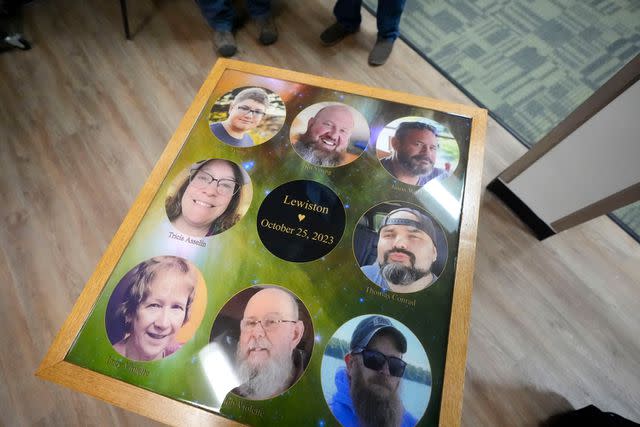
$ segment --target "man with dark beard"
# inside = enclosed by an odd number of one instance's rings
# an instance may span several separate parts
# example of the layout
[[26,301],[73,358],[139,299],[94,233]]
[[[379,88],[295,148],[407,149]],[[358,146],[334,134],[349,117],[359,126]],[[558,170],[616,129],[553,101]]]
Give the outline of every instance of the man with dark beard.
[[337,390],[330,403],[330,407],[334,415],[344,427],[411,427],[418,423],[416,419],[405,410],[399,395],[400,382],[404,374],[406,363],[401,358],[407,350],[407,341],[403,334],[393,326],[390,320],[381,316],[370,316],[359,322],[352,335],[349,353],[345,356],[346,368],[337,370],[335,381]]
[[445,169],[435,167],[439,145],[437,139],[438,135],[436,128],[431,125],[420,122],[403,122],[398,127],[395,134],[391,141],[392,152],[390,156],[380,159],[381,163],[390,174],[404,183],[412,185],[421,186],[433,179],[444,179],[450,175]]
[[240,337],[236,353],[237,372],[242,384],[231,391],[236,395],[255,400],[264,400],[281,394],[294,384],[303,373],[304,368],[300,351],[296,348],[304,333],[304,324],[299,318],[298,305],[294,296],[282,288],[273,287],[263,289],[251,297],[247,304],[240,325]]
[[410,293],[422,290],[431,285],[438,277],[430,270],[437,257],[437,250],[435,244],[435,229],[430,218],[415,209],[409,208],[399,208],[388,213],[382,221],[379,231],[377,250],[377,258],[375,264],[363,266],[361,270],[374,283],[384,289],[400,293]]
[[306,133],[300,135],[297,142],[293,146],[299,155],[305,160],[318,166],[331,167],[341,166],[347,162],[346,152],[354,126],[354,120],[350,109],[345,105],[336,104],[327,106],[319,110],[315,115],[308,120]]

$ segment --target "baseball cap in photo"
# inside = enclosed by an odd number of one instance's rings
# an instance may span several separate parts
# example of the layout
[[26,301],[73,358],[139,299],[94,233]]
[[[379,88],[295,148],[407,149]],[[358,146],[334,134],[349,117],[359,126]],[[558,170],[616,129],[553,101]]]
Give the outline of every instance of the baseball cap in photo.
[[396,328],[392,324],[390,320],[384,317],[376,315],[372,315],[362,320],[356,327],[352,335],[350,347],[350,351],[358,350],[366,348],[373,336],[381,330],[388,330],[395,338],[401,353],[406,353],[407,347],[407,342],[405,336]]
[[[431,238],[432,242],[436,242],[435,229],[432,220],[418,210],[410,208],[406,208],[402,207],[391,211],[385,216],[380,226],[378,231],[382,230],[385,226],[396,225],[402,225],[414,227],[426,233]],[[404,218],[391,218],[391,216],[400,212],[407,212],[416,217],[416,220]]]

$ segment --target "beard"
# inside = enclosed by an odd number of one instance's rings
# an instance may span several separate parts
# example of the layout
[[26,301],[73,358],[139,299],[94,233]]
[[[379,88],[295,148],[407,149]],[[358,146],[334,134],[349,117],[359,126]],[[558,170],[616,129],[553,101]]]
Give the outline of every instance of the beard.
[[[431,159],[426,156],[422,155],[410,156],[406,156],[398,151],[398,160],[403,169],[412,175],[424,175],[429,173],[433,170],[434,164]],[[421,160],[427,160],[428,163],[425,164],[421,163]]]
[[293,146],[299,155],[309,162],[319,166],[327,166],[329,167],[338,166],[342,160],[342,152],[334,151],[326,151],[315,148],[316,144],[320,144],[322,143],[309,140],[305,134],[300,135],[298,142]]
[[[267,399],[278,394],[287,388],[294,366],[291,354],[286,354],[278,355],[274,353],[269,353],[273,356],[261,364],[257,365],[248,360],[246,353],[239,345],[236,352],[237,370],[239,378],[242,383],[238,388],[239,395],[253,399]],[[250,342],[248,347],[257,346],[258,342]],[[260,343],[261,347],[271,348],[265,343]]]
[[362,372],[364,367],[358,365],[353,371],[351,379],[350,391],[355,411],[360,421],[361,427],[398,427],[401,425],[404,409],[398,394],[398,386],[395,387],[386,381],[385,377],[380,375],[372,377],[367,385]]
[[[387,282],[397,285],[408,285],[431,273],[429,269],[419,269],[415,267],[415,255],[411,252],[400,248],[396,248],[385,252],[383,262],[380,270],[383,277]],[[399,263],[389,263],[388,258],[391,252],[402,253],[408,255],[410,258],[410,266]]]

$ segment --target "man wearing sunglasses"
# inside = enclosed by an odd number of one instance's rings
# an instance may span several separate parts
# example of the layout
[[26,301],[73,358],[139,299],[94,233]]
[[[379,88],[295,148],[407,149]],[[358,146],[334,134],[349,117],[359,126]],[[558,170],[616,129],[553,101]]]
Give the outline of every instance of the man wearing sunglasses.
[[434,283],[437,277],[431,270],[437,256],[435,228],[431,219],[416,209],[402,207],[389,212],[384,218],[379,228],[377,248],[377,258],[373,265],[365,265],[361,269],[370,280],[383,289],[401,293],[410,293],[422,290]]
[[236,395],[255,400],[262,400],[277,396],[285,391],[299,379],[304,370],[303,354],[297,347],[303,337],[304,325],[299,318],[299,308],[295,297],[283,288],[272,287],[261,290],[251,297],[247,304],[240,322],[240,337],[236,352],[237,374],[243,383],[231,391]]
[[255,145],[254,141],[248,133],[260,125],[270,105],[268,94],[264,89],[256,87],[252,87],[243,90],[236,95],[229,107],[227,119],[221,122],[211,123],[210,128],[213,133],[218,139],[227,144],[236,147],[251,147]]
[[335,379],[337,390],[330,403],[330,407],[334,415],[344,427],[412,427],[418,422],[410,413],[405,410],[399,395],[399,388],[407,364],[401,359],[407,350],[407,342],[405,336],[385,317],[374,315],[361,320],[352,334],[349,353],[345,356],[346,368],[337,371]]

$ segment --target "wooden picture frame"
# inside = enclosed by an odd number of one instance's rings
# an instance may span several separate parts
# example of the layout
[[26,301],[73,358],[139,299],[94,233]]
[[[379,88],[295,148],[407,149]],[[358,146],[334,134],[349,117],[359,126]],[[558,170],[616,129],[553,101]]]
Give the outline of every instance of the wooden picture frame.
[[[448,325],[442,327],[445,340],[441,363],[436,363],[441,371],[441,385],[429,386],[438,396],[437,414],[426,424],[459,425],[461,413],[480,195],[485,132],[487,121],[486,111],[482,109],[331,79],[232,60],[222,59],[217,62],[196,96],[86,285],[36,373],[38,377],[58,383],[134,412],[171,425],[237,425],[204,404],[182,400],[160,394],[147,385],[133,384],[66,360],[82,333],[84,325],[94,316],[100,301],[105,300],[106,286],[113,288],[120,277],[112,277],[142,223],[158,205],[171,174],[184,167],[185,161],[178,165],[177,159],[189,155],[185,148],[197,129],[209,126],[200,122],[208,118],[208,109],[222,93],[219,84],[228,76],[254,76],[309,90],[315,101],[358,99],[409,112],[402,115],[411,116],[428,110],[432,119],[447,118],[460,121],[462,130],[466,125],[459,169],[451,174],[452,187],[457,191],[458,215],[448,219],[456,228],[447,228],[449,246],[445,272],[431,288],[447,288],[451,299]],[[399,196],[372,200],[369,207],[383,200],[428,204],[442,195],[434,194],[428,184],[417,189],[394,181],[378,163],[375,153],[375,141],[369,140],[361,158],[348,165],[329,169],[306,164],[287,146],[292,118],[287,110],[286,124],[278,134],[278,150],[271,156],[288,156],[282,165],[293,165],[297,160],[304,167],[293,169],[271,184],[270,190],[296,177],[322,181],[347,198],[333,183],[348,181],[341,175],[346,168],[359,162],[363,166],[354,173],[363,175],[365,169],[399,190],[390,192]],[[353,271],[353,295],[365,301],[363,307],[385,307],[380,296],[367,296],[367,289],[374,289],[358,271],[357,263],[349,261],[347,268]],[[241,160],[248,149],[224,147],[210,134],[212,142],[206,149],[209,158],[231,156]],[[230,296],[252,284],[236,285],[222,300],[208,301],[217,307],[208,311],[198,336],[201,342],[211,328],[211,319]],[[347,212],[346,227],[338,245],[345,254],[352,243],[351,230],[366,209],[360,208],[358,212]],[[264,195],[255,190],[256,183],[254,176],[254,196],[249,211],[241,221],[246,230],[255,230],[256,224],[251,222]],[[304,375],[317,374],[326,342],[323,337],[318,338],[310,362],[311,368]],[[330,322],[317,320],[317,335],[331,334]],[[277,257],[262,249],[261,243],[256,237],[260,257],[282,264]],[[314,316],[324,304],[320,295],[320,302],[311,301],[309,310]],[[321,416],[330,425],[337,422],[327,407]],[[426,292],[412,294],[413,304],[421,305]],[[446,209],[439,205],[432,216],[440,222]],[[309,379],[304,389],[318,389],[320,381]],[[352,315],[372,313],[375,309],[367,308],[358,312],[355,306]],[[262,413],[268,412],[269,403],[256,403]],[[295,268],[304,271],[310,263],[295,263]],[[237,420],[251,423],[253,418],[233,417]],[[417,313],[404,319],[405,323],[417,317]],[[225,233],[225,238],[230,238],[233,228]],[[367,121],[376,113],[367,112]],[[127,272],[132,264],[119,269]]]

